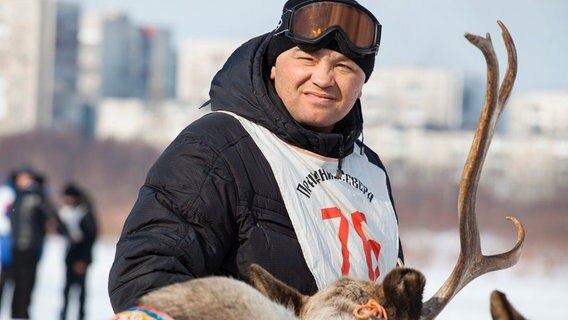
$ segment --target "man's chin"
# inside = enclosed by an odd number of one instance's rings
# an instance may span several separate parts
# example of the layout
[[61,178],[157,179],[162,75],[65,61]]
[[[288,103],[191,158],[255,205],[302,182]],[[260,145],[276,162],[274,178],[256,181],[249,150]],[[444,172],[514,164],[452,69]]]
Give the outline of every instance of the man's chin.
[[308,121],[302,123],[301,122],[302,126],[313,131],[318,132],[327,133],[331,132],[334,126],[334,124],[329,121]]

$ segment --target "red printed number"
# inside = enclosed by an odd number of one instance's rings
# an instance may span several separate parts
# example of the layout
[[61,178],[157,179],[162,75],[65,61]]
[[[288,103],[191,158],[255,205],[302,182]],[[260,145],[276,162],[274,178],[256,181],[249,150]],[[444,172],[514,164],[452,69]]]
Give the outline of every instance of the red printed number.
[[[381,248],[380,244],[375,240],[367,238],[362,229],[362,224],[367,222],[365,214],[357,211],[350,214],[353,226],[358,236],[360,237],[365,255],[368,269],[368,276],[371,281],[375,281],[379,277],[380,273],[378,266],[378,259]],[[350,270],[349,253],[347,245],[349,232],[349,224],[346,218],[337,207],[333,207],[331,208],[325,208],[321,210],[323,220],[339,218],[340,220],[338,236],[341,244],[342,258],[343,257],[341,271],[343,276],[348,276]],[[373,261],[376,261],[377,266],[373,268]]]

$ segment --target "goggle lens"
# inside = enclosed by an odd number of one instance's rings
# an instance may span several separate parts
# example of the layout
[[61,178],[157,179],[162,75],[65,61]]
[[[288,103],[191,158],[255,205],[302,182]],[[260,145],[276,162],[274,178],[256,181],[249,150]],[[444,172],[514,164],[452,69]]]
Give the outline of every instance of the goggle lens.
[[337,2],[318,2],[303,6],[294,11],[291,21],[290,31],[295,37],[307,40],[314,40],[331,28],[338,27],[343,30],[353,45],[363,49],[371,48],[377,45],[376,41],[377,23],[365,12],[353,6]]

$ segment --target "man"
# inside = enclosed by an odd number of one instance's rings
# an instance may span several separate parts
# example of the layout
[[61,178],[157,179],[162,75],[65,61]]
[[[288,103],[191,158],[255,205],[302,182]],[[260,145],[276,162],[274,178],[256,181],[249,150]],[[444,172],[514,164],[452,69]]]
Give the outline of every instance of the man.
[[91,202],[86,193],[78,186],[72,183],[70,183],[64,186],[62,193],[63,206],[59,209],[59,216],[61,220],[61,232],[69,237],[69,242],[65,261],[66,263],[66,280],[64,290],[64,303],[61,314],[61,320],[67,319],[67,312],[69,304],[71,287],[76,286],[79,294],[78,305],[78,317],[71,318],[81,320],[85,318],[86,282],[87,270],[92,261],[92,251],[97,235],[97,226]]
[[377,155],[357,139],[362,133],[362,117],[359,99],[364,84],[372,72],[380,38],[380,25],[372,14],[353,0],[315,1],[311,0],[289,0],[284,7],[281,24],[276,30],[250,40],[235,51],[213,79],[210,94],[212,112],[191,124],[173,141],[150,170],[123,230],[109,278],[109,292],[114,311],[120,311],[135,305],[138,297],[161,286],[209,275],[224,275],[248,281],[248,267],[252,262],[261,265],[275,276],[305,294],[311,294],[343,275],[379,281],[402,257],[399,244],[397,223],[387,174]]
[[16,195],[11,216],[12,244],[12,266],[14,287],[12,303],[12,319],[29,319],[29,310],[33,289],[35,285],[37,266],[39,262],[45,237],[47,220],[55,215],[54,210],[44,191],[44,177],[28,167],[17,171],[13,178],[16,189]]

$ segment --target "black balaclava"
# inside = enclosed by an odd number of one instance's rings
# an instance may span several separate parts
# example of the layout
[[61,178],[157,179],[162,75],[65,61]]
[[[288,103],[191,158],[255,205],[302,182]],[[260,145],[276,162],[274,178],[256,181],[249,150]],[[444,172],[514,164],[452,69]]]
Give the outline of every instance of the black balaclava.
[[[313,51],[314,47],[299,45],[295,43],[283,33],[272,37],[265,53],[265,64],[268,68],[274,66],[277,57],[283,52],[296,46],[298,46],[305,51]],[[335,37],[338,37],[336,32],[335,36],[331,35],[321,41],[325,43],[317,45],[317,48],[325,48],[340,52],[348,57],[356,63],[365,73],[365,82],[367,82],[373,70],[375,61],[375,54],[369,54],[362,57],[351,57],[343,50]],[[307,1],[308,0],[288,0],[283,8],[283,12],[292,8],[299,4]],[[347,0],[347,2],[357,3],[355,0]]]

